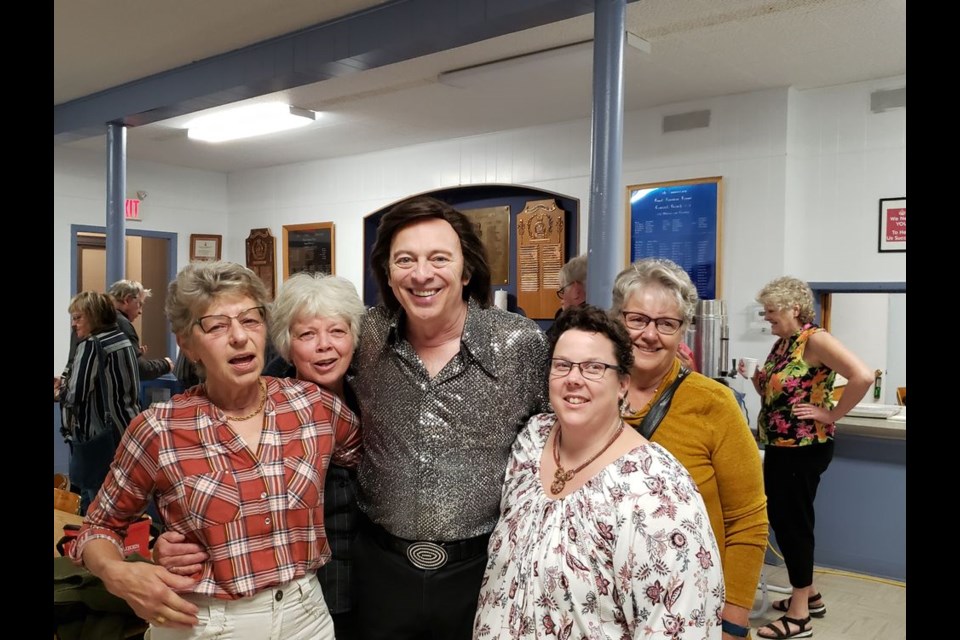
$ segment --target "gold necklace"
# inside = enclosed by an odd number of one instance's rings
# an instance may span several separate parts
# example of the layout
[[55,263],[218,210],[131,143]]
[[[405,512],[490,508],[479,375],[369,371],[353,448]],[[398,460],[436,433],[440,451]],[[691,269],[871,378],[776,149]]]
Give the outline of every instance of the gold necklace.
[[[647,402],[644,409],[649,409],[661,390],[669,377],[670,372],[668,371],[655,387],[653,394]],[[644,410],[634,410],[629,400],[629,392],[628,392],[621,415],[625,415],[629,416],[641,413]],[[650,387],[643,389],[636,388],[638,392],[644,391]]]
[[560,464],[559,449],[561,442],[561,428],[558,421],[557,430],[553,445],[553,455],[555,464],[557,468],[554,475],[555,478],[550,488],[552,493],[555,495],[563,491],[566,483],[572,479],[575,475],[597,459],[601,455],[610,447],[623,431],[625,424],[618,416],[619,426],[611,438],[604,447],[589,459],[575,469],[571,470],[564,470]]
[[244,416],[231,416],[227,415],[226,418],[229,421],[242,421],[247,420],[257,415],[264,408],[266,400],[266,386],[262,378],[259,385],[261,394],[259,403],[256,409],[251,413]]

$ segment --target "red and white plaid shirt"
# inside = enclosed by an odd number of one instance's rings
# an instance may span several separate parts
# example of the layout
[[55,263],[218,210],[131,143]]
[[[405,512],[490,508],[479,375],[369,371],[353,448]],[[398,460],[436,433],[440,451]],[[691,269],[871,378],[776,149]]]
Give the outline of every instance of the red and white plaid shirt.
[[167,527],[202,545],[210,555],[192,592],[223,599],[247,597],[269,587],[283,584],[317,569],[329,560],[330,552],[323,526],[324,481],[330,457],[341,466],[356,467],[362,451],[358,419],[340,399],[310,382],[264,377],[268,391],[259,455],[255,455],[229,425],[222,411],[210,402],[202,385],[143,411],[129,424],[101,491],[91,505],[70,556],[78,562],[88,541],[99,538],[109,539],[121,549],[125,528],[142,513],[152,495]]

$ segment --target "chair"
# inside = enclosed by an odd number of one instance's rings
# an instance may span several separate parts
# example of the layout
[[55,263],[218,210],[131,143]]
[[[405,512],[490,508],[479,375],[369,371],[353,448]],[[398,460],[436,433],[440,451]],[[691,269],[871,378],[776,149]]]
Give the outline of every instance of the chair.
[[904,386],[902,387],[897,387],[896,396],[897,404],[902,406],[906,406],[906,387]]
[[70,484],[69,479],[66,474],[60,473],[54,473],[54,488],[55,488],[67,491],[70,489]]
[[66,512],[72,514],[79,514],[80,510],[80,495],[60,488],[54,487],[54,509]]

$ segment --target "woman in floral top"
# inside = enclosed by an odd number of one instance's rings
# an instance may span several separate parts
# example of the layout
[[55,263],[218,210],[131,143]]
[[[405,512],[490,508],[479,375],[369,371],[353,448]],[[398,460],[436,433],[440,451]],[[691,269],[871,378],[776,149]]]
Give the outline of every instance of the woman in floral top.
[[556,413],[533,416],[516,440],[506,472],[500,517],[489,542],[489,560],[482,583],[474,629],[475,639],[579,638],[720,639],[724,588],[719,553],[702,498],[690,476],[673,455],[625,426],[619,416],[633,358],[630,340],[623,327],[598,308],[586,304],[561,313],[551,330],[550,401]]
[[[752,380],[761,400],[758,428],[759,438],[765,445],[764,476],[769,519],[785,561],[793,590],[791,597],[774,603],[774,609],[785,612],[784,616],[760,629],[757,634],[762,638],[802,638],[812,636],[811,618],[825,615],[826,607],[820,594],[813,585],[814,548],[814,501],[821,476],[833,457],[835,423],[862,399],[874,379],[870,369],[834,337],[814,323],[814,302],[812,292],[806,282],[790,277],[781,277],[761,288],[756,300],[764,306],[765,317],[778,340]],[[834,379],[838,372],[849,380],[839,402],[833,398]]]

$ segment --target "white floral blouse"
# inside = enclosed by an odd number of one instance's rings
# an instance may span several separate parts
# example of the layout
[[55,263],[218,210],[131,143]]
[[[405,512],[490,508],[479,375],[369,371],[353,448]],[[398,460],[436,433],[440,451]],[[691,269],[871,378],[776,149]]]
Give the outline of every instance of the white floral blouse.
[[721,637],[720,616],[724,601],[724,586],[718,550],[703,501],[692,479],[675,457],[656,443],[638,447],[613,462],[578,490],[557,501],[545,495],[539,476],[541,455],[555,418],[552,413],[533,416],[517,438],[506,470],[500,517],[489,542],[489,559],[481,586],[474,631],[474,639],[660,639],[696,640]]

